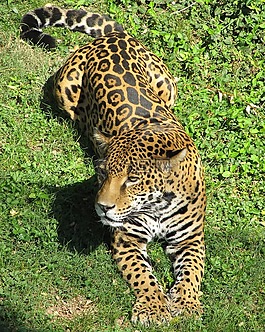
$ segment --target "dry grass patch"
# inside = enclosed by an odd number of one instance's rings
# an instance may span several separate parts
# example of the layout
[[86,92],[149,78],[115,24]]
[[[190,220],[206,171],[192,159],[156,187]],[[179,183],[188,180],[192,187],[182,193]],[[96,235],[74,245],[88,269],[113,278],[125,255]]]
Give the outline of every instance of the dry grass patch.
[[46,309],[46,314],[47,314],[52,317],[53,320],[61,319],[66,320],[70,320],[74,319],[78,316],[94,312],[96,311],[95,304],[90,300],[82,296],[79,295],[69,300],[64,300],[62,299],[58,296],[56,296],[56,301],[57,301],[56,305],[51,306]]

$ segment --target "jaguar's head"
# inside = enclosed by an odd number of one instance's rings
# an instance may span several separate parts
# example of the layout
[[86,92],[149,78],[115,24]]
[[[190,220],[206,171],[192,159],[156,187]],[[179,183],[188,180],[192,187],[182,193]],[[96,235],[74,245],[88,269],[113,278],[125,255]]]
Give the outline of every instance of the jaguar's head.
[[121,226],[128,216],[134,213],[148,210],[163,199],[162,198],[167,191],[168,183],[172,183],[174,176],[187,156],[187,149],[177,132],[168,128],[166,132],[164,127],[150,126],[146,129],[137,129],[121,133],[119,136],[108,138],[101,133],[96,133],[96,139],[104,151],[102,154],[104,157],[97,167],[97,171],[100,187],[96,199],[96,210],[103,223],[115,227]]

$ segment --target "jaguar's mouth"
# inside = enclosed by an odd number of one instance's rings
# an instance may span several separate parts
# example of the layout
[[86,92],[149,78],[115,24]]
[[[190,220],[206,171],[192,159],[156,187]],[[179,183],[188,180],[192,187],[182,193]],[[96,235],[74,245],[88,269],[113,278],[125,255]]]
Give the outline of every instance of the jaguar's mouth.
[[125,215],[116,215],[113,210],[114,209],[110,209],[106,211],[104,211],[100,205],[101,204],[96,204],[95,207],[97,213],[100,218],[101,222],[105,225],[117,228],[123,225],[127,214]]
[[100,220],[101,221],[103,225],[109,226],[115,228],[117,228],[123,226],[123,222],[124,223],[122,219],[118,220],[114,220],[109,218],[106,216],[102,216]]

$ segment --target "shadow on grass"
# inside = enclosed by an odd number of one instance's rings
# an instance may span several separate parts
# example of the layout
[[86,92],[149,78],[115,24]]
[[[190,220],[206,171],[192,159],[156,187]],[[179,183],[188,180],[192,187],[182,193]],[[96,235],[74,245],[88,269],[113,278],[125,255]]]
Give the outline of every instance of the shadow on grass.
[[[107,228],[101,224],[94,208],[94,203],[97,190],[97,184],[96,175],[83,182],[60,188],[50,188],[50,191],[55,194],[55,198],[52,209],[53,216],[57,219],[59,224],[58,231],[58,235],[60,243],[67,246],[71,250],[79,252],[88,253],[92,251],[103,242],[109,244],[110,240],[110,234]],[[74,124],[66,113],[58,108],[52,93],[53,89],[53,76],[51,76],[44,85],[43,90],[43,97],[40,106],[47,117],[54,118],[60,122],[69,119],[69,125]],[[78,141],[86,157],[90,157],[94,155],[88,138],[83,135],[77,128]]]
[[97,189],[97,182],[95,176],[81,183],[77,183],[73,185],[62,188],[54,188],[52,189],[55,194],[55,198],[52,209],[52,212],[59,224],[58,229],[58,234],[60,243],[67,246],[71,250],[79,252],[88,253],[94,250],[103,242],[109,244],[110,237],[108,229],[101,224],[94,208],[94,202]]
[[[110,241],[110,230],[102,225],[95,211],[94,206],[95,196],[97,192],[97,181],[95,175],[90,178],[82,182],[67,186],[61,187],[47,187],[48,191],[55,196],[50,213],[58,222],[58,238],[60,243],[71,251],[87,254],[93,251],[102,243],[109,245]],[[1,301],[2,300],[0,295],[0,332],[41,332],[44,330],[27,326],[27,321],[19,311]],[[52,89],[51,83],[52,77],[46,83],[43,89],[43,98],[41,101],[41,108],[48,118],[54,118],[60,122],[68,116],[57,108],[51,93]],[[92,156],[93,152],[88,142],[88,138],[81,136],[77,133],[79,143],[86,156]],[[73,122],[69,119],[69,126]]]
[[12,332],[17,331],[14,328],[10,327],[10,325],[9,324],[5,322],[5,314],[1,312],[0,315],[0,331],[3,332]]
[[41,330],[33,328],[26,327],[20,317],[18,317],[18,314],[8,307],[0,306],[0,331],[3,332],[42,332]]

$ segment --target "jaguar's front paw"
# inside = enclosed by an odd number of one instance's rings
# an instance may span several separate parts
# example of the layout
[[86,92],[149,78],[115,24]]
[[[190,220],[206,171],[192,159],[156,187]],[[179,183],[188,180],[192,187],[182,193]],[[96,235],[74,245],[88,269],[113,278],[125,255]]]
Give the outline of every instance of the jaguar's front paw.
[[189,300],[180,299],[177,301],[171,301],[170,306],[170,310],[173,318],[181,314],[183,314],[189,316],[194,315],[199,316],[203,313],[203,309],[201,304],[200,301],[196,300],[192,300],[188,299]]
[[140,323],[145,326],[153,325],[154,324],[159,325],[164,323],[168,323],[171,319],[171,313],[170,313],[168,301],[166,297],[164,297],[164,298],[161,302],[161,299],[153,300],[137,301],[133,308],[132,317],[132,322],[135,323]]

